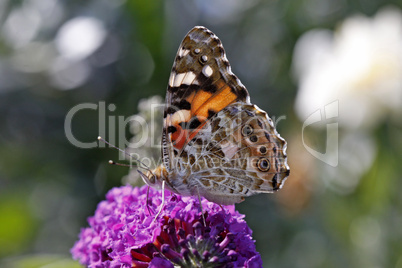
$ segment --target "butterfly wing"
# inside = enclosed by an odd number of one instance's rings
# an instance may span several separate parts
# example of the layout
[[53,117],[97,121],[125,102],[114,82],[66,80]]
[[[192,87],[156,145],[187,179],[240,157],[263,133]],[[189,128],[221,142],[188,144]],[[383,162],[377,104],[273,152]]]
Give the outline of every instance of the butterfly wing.
[[231,103],[240,102],[249,102],[249,94],[238,78],[231,71],[230,64],[226,58],[224,49],[218,37],[206,28],[198,26],[193,28],[185,37],[178,50],[169,80],[166,98],[166,105],[164,113],[164,127],[162,137],[162,154],[163,162],[168,171],[172,171],[173,167],[172,160],[180,154],[189,141],[195,137],[197,133],[205,124],[209,119]]
[[240,202],[247,196],[262,192],[271,192],[280,188],[289,173],[286,157],[286,143],[276,131],[271,120],[266,113],[250,103],[249,95],[246,89],[232,72],[220,40],[210,31],[203,27],[195,27],[186,36],[180,46],[170,75],[164,115],[164,128],[162,136],[162,151],[163,167],[167,170],[164,179],[168,189],[183,195],[201,195],[214,202],[221,204],[232,204]]
[[264,192],[272,192],[281,188],[289,173],[286,151],[286,141],[279,135],[267,114],[254,105],[237,102],[226,107],[208,121],[204,126],[183,150],[180,156],[181,160],[177,167],[178,172],[188,172],[189,178],[185,185],[179,183],[175,185],[173,180],[173,186],[185,192],[184,185],[192,190],[192,194],[197,194],[196,188],[199,194],[214,202],[225,205],[241,202],[244,197]]

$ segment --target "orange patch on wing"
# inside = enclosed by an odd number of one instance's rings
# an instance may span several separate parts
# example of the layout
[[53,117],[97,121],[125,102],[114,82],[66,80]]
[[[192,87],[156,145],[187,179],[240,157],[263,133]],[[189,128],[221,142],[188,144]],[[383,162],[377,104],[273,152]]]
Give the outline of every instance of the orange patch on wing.
[[[193,139],[206,123],[209,114],[208,113],[209,110],[213,111],[217,113],[236,100],[237,96],[233,93],[228,85],[222,81],[218,81],[217,84],[218,92],[214,94],[204,91],[202,89],[189,95],[186,99],[191,105],[191,109],[190,113],[186,113],[184,110],[180,110],[180,115],[184,115],[185,120],[171,120],[171,121],[177,130],[171,134],[171,140],[175,148],[181,150],[187,142]],[[178,121],[183,122],[187,122],[191,121],[189,117],[193,117],[197,115],[197,119],[202,123],[196,129],[192,130],[188,129],[183,129],[179,124],[178,126]],[[179,112],[178,115],[174,114],[174,116],[178,116]]]
[[197,111],[212,95],[212,93],[209,93],[201,89],[201,90],[197,92],[197,93],[193,98],[191,104],[191,114],[194,115],[195,111]]
[[[193,116],[194,114],[198,116],[201,122],[205,120],[208,116],[208,111],[211,110],[215,112],[219,112],[220,111],[233,102],[237,97],[231,90],[231,88],[223,82],[219,82],[217,87],[222,89],[214,96],[207,101],[204,101],[204,103],[190,112]],[[211,94],[204,92],[207,94],[211,95]]]
[[168,115],[166,119],[166,122],[167,126],[174,126],[177,130],[170,134],[170,139],[173,143],[174,147],[181,149],[184,145],[188,135],[188,131],[183,129],[180,124],[182,122],[188,122],[190,119],[190,111],[186,110],[180,110],[172,114]]
[[187,139],[188,135],[188,130],[183,129],[180,125],[175,125],[176,129],[176,131],[175,132],[171,134],[171,140],[173,143],[174,147],[180,150],[182,149]]
[[181,150],[188,141],[192,140],[205,124],[206,122],[202,123],[196,130],[183,129],[180,125],[176,125],[176,132],[172,133],[170,137],[174,147],[179,150]]

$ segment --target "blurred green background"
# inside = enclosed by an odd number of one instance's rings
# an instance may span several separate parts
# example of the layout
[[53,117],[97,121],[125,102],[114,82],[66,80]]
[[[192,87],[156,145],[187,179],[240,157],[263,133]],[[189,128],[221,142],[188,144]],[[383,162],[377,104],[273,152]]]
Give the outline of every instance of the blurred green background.
[[[109,0],[71,1],[53,0],[0,0],[0,267],[80,267],[71,257],[69,251],[77,239],[80,228],[87,226],[86,218],[93,215],[97,204],[111,187],[119,186],[129,169],[107,165],[107,159],[117,159],[118,151],[102,148],[79,148],[70,142],[65,133],[66,116],[77,105],[107,105],[106,118],[126,118],[137,113],[138,100],[156,95],[164,97],[171,66],[182,37],[195,25],[205,25],[222,39],[233,70],[249,90],[252,101],[275,118],[286,117],[278,123],[277,129],[288,142],[288,152],[291,174],[283,189],[276,194],[254,196],[235,207],[246,216],[265,267],[402,267],[402,166],[402,114],[397,106],[384,113],[369,127],[346,128],[339,121],[339,163],[333,167],[313,157],[302,144],[302,134],[309,147],[325,152],[326,127],[306,127],[302,133],[304,118],[294,110],[303,74],[295,74],[294,48],[301,36],[308,31],[319,28],[335,32],[347,18],[359,14],[370,20],[384,7],[400,12],[402,1],[364,0],[359,1],[303,0],[258,1],[228,0],[208,1],[169,0],[165,1]],[[84,109],[76,113],[72,119],[71,130],[76,140],[93,143],[102,131],[99,127],[99,109]],[[129,126],[112,134],[130,138]],[[104,130],[114,125],[107,119]],[[396,92],[401,92],[401,84],[396,84]],[[105,132],[107,140],[112,133]],[[342,102],[339,109],[342,114]]]

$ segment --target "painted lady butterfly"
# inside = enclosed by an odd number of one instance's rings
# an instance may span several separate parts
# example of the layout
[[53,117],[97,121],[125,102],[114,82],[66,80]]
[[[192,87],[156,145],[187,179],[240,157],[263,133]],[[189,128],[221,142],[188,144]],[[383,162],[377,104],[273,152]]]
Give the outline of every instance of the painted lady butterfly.
[[272,121],[266,113],[251,103],[248,92],[237,77],[232,72],[221,42],[216,35],[204,27],[197,26],[193,28],[185,37],[178,50],[172,69],[167,90],[164,114],[162,141],[162,164],[155,169],[144,174],[140,172],[143,179],[149,186],[166,189],[183,196],[197,195],[219,204],[227,205],[242,202],[244,197],[260,193],[267,193],[280,189],[289,174],[286,152],[286,142],[277,132]]

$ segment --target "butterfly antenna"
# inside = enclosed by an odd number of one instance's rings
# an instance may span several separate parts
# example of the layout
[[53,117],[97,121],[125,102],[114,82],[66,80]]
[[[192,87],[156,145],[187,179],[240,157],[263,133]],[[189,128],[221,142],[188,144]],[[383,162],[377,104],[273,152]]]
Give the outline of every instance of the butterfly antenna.
[[[139,167],[148,170],[146,171],[151,171],[150,168],[141,161],[139,159],[135,159],[132,155],[118,147],[110,143],[104,139],[100,136],[98,136],[98,140],[99,140],[103,142],[111,147],[116,149],[123,153],[124,154],[128,156],[141,164],[143,166],[137,166]],[[120,164],[115,162],[111,160],[110,159],[109,164],[123,166],[125,166],[124,164]]]
[[109,160],[109,164],[112,165],[114,165],[126,167],[131,167],[131,165],[124,164],[116,162],[112,160]]

